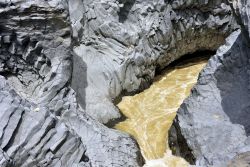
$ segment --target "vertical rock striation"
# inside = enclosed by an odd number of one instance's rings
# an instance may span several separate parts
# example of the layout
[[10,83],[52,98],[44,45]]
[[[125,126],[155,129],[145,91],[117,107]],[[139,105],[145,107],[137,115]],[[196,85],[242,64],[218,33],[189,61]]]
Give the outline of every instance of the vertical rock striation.
[[[230,3],[230,5],[233,10],[235,15],[238,22],[241,26],[241,28],[243,32],[246,36],[249,36],[250,28],[249,20],[250,18],[249,9],[250,11],[250,2],[246,0],[235,0],[233,1],[229,1]],[[249,38],[245,38],[248,40],[248,44],[250,41],[247,39]]]
[[1,110],[0,117],[1,121],[0,130],[1,137],[0,141],[1,147],[0,166],[26,166],[68,166],[141,166],[143,162],[136,143],[129,136],[107,128],[101,124],[94,120],[78,107],[75,97],[75,93],[69,86],[72,70],[71,37],[71,30],[68,17],[68,6],[66,1],[53,0],[45,1],[34,1],[18,0],[16,1],[5,1],[0,3],[1,48],[0,49],[1,54],[0,58],[1,66],[0,72],[7,80],[2,77],[0,79],[0,96],[1,100],[0,104]]
[[196,1],[132,0],[71,0],[69,4],[70,17],[73,39],[75,44],[73,48],[74,54],[74,67],[71,87],[77,92],[77,98],[83,109],[94,118],[102,123],[106,123],[113,119],[121,117],[113,102],[116,98],[125,94],[138,91],[148,87],[154,76],[157,69],[161,69],[180,57],[185,54],[194,52],[198,50],[215,50],[224,42],[224,38],[232,32],[236,27],[229,4],[228,6],[225,0],[213,1]]
[[70,78],[72,64],[70,60],[70,28],[68,20],[68,13],[65,9],[65,2],[57,1],[28,1],[19,0],[15,1],[9,1],[1,2],[0,10],[1,42],[1,55],[0,60],[1,66],[0,70],[1,74],[7,77],[11,85],[15,87],[19,94],[28,99],[35,102],[49,101],[64,87]]
[[[0,114],[1,123],[0,130],[1,137],[0,142],[1,146],[0,150],[0,163],[1,167],[16,166],[20,167],[25,166],[58,166],[62,167],[75,166],[122,166],[139,166],[140,162],[136,155],[140,157],[136,146],[130,138],[126,135],[121,134],[115,131],[109,130],[102,125],[95,122],[86,115],[83,114],[79,115],[79,111],[74,107],[74,103],[71,103],[66,109],[66,105],[63,105],[64,113],[60,116],[55,116],[47,106],[37,105],[31,103],[17,95],[13,89],[8,85],[6,80],[1,76],[0,81],[1,116]],[[70,96],[63,99],[69,103],[73,96]],[[58,106],[59,101],[57,101],[56,106]]]
[[[196,1],[170,0],[76,0],[1,0],[0,5],[0,74],[5,77],[0,77],[0,145],[0,166],[108,166],[142,166],[143,160],[136,143],[129,135],[108,128],[101,124],[110,122],[121,116],[113,102],[121,96],[145,89],[153,79],[156,71],[163,68],[173,61],[185,54],[194,52],[198,50],[215,50],[223,43],[225,38],[238,27],[226,0]],[[245,100],[247,91],[242,87],[242,96],[237,93],[239,89],[233,89],[239,82],[233,82],[233,77],[237,76],[239,81],[245,82],[239,86],[246,86],[245,77],[249,73],[245,54],[247,50],[241,37],[235,34],[230,37],[230,45],[222,46],[223,51],[227,46],[236,58],[230,57],[226,64],[234,67],[227,77],[232,83],[232,92],[237,94],[232,98],[242,99],[223,115],[226,121],[217,125],[223,125],[227,122],[229,127],[236,128],[231,134],[242,137],[234,143],[226,152],[224,148],[216,155],[212,153],[207,154],[203,151],[195,152],[196,157],[204,156],[198,162],[202,164],[208,164],[215,161],[211,157],[230,159],[233,155],[235,149],[244,146],[245,134],[242,126],[231,124],[240,122],[248,110],[247,105],[240,109],[241,104],[248,104]],[[224,62],[224,57],[218,56],[210,61],[210,65],[217,69],[217,65]],[[248,12],[239,6],[244,25],[248,25]],[[214,93],[220,97],[231,97],[230,91],[218,86],[217,89],[222,89],[221,94]],[[219,75],[228,69],[221,68],[221,72],[216,73],[218,79],[215,84],[224,83],[223,77]],[[236,111],[242,114],[236,120],[232,114]],[[235,99],[229,100],[225,98],[223,102],[226,106]],[[188,130],[182,129],[185,138],[195,132],[184,134]],[[192,147],[192,143],[188,142],[191,148],[199,150],[199,145]],[[233,142],[235,139],[229,134],[229,142]],[[245,121],[243,125],[247,130],[248,125]],[[248,2],[242,1],[243,6]],[[226,110],[218,107],[219,111]],[[221,157],[222,152],[226,155]],[[246,150],[246,146],[241,149]],[[203,144],[203,140],[199,144]],[[243,144],[239,144],[241,140]]]

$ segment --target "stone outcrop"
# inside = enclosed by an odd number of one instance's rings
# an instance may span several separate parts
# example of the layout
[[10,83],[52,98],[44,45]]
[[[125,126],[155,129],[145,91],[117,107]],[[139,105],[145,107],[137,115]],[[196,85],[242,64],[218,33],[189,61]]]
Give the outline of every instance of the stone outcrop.
[[16,1],[5,1],[0,3],[1,11],[0,19],[1,23],[1,55],[0,59],[1,65],[0,73],[6,78],[0,77],[0,104],[1,112],[0,117],[1,121],[0,130],[1,137],[0,142],[1,145],[0,166],[4,167],[25,166],[112,166],[141,166],[143,161],[135,141],[128,136],[115,130],[109,129],[94,120],[78,107],[75,97],[75,93],[69,86],[72,70],[71,37],[71,31],[68,16],[67,3],[59,0],[43,1],[28,1],[18,0]]
[[[120,113],[113,103],[118,100],[121,96],[142,90],[149,86],[157,71],[165,67],[170,63],[185,54],[194,52],[198,50],[215,50],[224,43],[224,39],[238,27],[226,0],[196,1],[170,0],[35,0],[1,0],[0,5],[0,74],[5,77],[0,77],[0,135],[0,165],[4,167],[13,166],[108,166],[143,166],[143,160],[135,141],[128,135],[106,127],[102,123],[109,123],[120,117]],[[218,86],[221,91],[216,92],[213,97],[224,97],[225,106],[236,99],[243,99],[238,103],[234,104],[227,113],[223,112],[222,123],[218,123],[224,131],[235,129],[229,134],[229,140],[218,136],[222,143],[233,143],[232,147],[221,149],[217,155],[207,151],[210,146],[202,147],[198,144],[204,144],[204,138],[192,144],[187,137],[200,131],[190,132],[191,128],[180,125],[184,137],[193,150],[198,163],[207,165],[211,162],[217,163],[222,158],[228,160],[235,155],[236,148],[241,152],[248,151],[246,136],[243,126],[248,128],[248,123],[244,122],[244,126],[232,124],[241,122],[241,118],[246,116],[243,109],[238,110],[241,104],[247,104],[246,99],[247,90],[242,88],[243,98],[236,87],[238,83],[245,87],[245,78],[249,73],[245,54],[247,50],[241,36],[234,32],[227,44],[217,53],[222,55],[210,60],[211,70],[216,70],[219,65],[224,63],[234,67],[227,77],[232,83],[231,91]],[[248,25],[248,13],[243,11],[234,14],[244,16],[243,25]],[[212,99],[208,105],[218,105],[216,112],[224,111],[222,105]],[[225,56],[228,49],[237,58],[219,59]],[[224,78],[220,76],[224,72],[217,72],[218,81],[224,83]],[[235,118],[233,114],[235,110],[239,111],[239,117]],[[185,115],[177,117],[185,123]],[[232,96],[227,93],[235,93],[234,99],[226,98]],[[205,69],[203,78],[208,79]],[[235,74],[238,78],[239,82],[233,79]],[[201,101],[194,101],[187,99],[194,104]],[[221,71],[228,71],[221,66]],[[187,111],[182,108],[179,113]],[[217,135],[218,130],[211,133]],[[207,81],[200,80],[198,84]],[[243,4],[249,3],[245,0]],[[212,73],[211,78],[216,75]]]
[[233,158],[239,151],[242,147],[246,147],[247,135],[249,132],[249,95],[250,91],[249,86],[250,73],[249,58],[248,54],[249,50],[239,30],[228,37],[225,45],[221,46],[218,50],[215,56],[210,59],[207,65],[200,74],[197,84],[192,90],[192,94],[187,98],[181,106],[178,112],[177,126],[180,130],[193,154],[196,159],[196,165],[201,166],[226,166],[229,160]]
[[[243,35],[249,36],[250,28],[250,24],[249,22],[250,16],[249,12],[250,8],[250,2],[246,0],[232,0],[234,1],[229,1],[230,3],[231,8],[232,8],[238,22],[241,26],[242,32],[245,34]],[[249,39],[250,38],[245,38],[248,40],[248,44],[250,42]]]
[[[62,91],[59,100],[53,100],[49,106],[53,105],[55,109],[65,110],[61,116],[51,113],[51,109],[46,106],[33,104],[22,98],[9,86],[4,78],[0,76],[0,85],[1,113],[0,117],[1,121],[0,130],[1,138],[0,142],[1,146],[0,150],[0,164],[2,167],[15,166],[63,166],[67,167],[71,166],[83,167],[92,166],[138,166],[142,163],[138,157],[140,157],[137,146],[134,143],[128,136],[106,128],[103,125],[99,124],[86,115],[80,113],[75,107],[74,97],[71,91],[66,90]],[[58,108],[61,103],[62,108]],[[62,103],[69,103],[64,105]]]
[[173,61],[185,54],[194,52],[198,50],[215,50],[224,42],[224,38],[232,32],[235,28],[235,24],[230,7],[223,0],[217,1],[192,1],[136,0],[126,0],[121,1],[113,0],[96,0],[92,1],[82,0],[73,0],[69,2],[69,7],[73,38],[75,44],[73,48],[74,54],[74,65],[72,83],[72,88],[77,92],[77,98],[83,109],[94,118],[105,124],[112,119],[119,118],[120,115],[113,102],[117,97],[144,89],[148,86],[155,75],[155,71],[163,68]]
[[231,34],[226,40],[226,44],[220,47],[215,55],[209,61],[207,65],[201,73],[196,86],[193,88],[191,96],[186,99],[178,111],[178,117],[175,124],[180,131],[181,136],[185,138],[187,144],[192,151],[193,156],[196,158],[196,166],[233,166],[248,163],[247,157],[249,149],[249,140],[250,126],[249,122],[250,92],[250,69],[249,44],[248,27],[249,27],[248,18],[249,6],[247,6],[247,1],[236,2],[235,0],[233,6],[238,21],[242,28],[242,32],[238,31]]
[[70,28],[68,18],[68,13],[65,9],[65,3],[58,1],[28,1],[18,0],[16,1],[7,1],[1,2],[0,18],[1,26],[1,55],[0,59],[1,65],[0,72],[8,79],[11,84],[18,92],[23,97],[35,102],[49,101],[66,85],[71,76],[71,72],[72,64],[70,60],[71,56],[70,49]]

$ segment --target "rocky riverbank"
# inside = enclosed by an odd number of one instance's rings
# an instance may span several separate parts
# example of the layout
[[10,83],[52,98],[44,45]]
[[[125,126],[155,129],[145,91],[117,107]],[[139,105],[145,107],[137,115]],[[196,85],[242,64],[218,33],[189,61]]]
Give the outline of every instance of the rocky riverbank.
[[[107,127],[121,120],[122,116],[115,104],[124,96],[135,94],[144,90],[150,86],[156,74],[166,67],[172,62],[187,54],[202,50],[218,51],[211,58],[199,77],[198,81],[191,94],[184,102],[179,109],[174,124],[172,135],[177,135],[189,150],[194,158],[193,164],[197,166],[225,166],[243,160],[249,149],[249,120],[249,49],[249,0],[212,0],[206,1],[187,0],[69,0],[5,0],[0,2],[0,121],[0,166],[7,167],[51,166],[94,167],[143,166],[145,162],[137,143],[130,135]],[[181,151],[177,156],[185,157]]]

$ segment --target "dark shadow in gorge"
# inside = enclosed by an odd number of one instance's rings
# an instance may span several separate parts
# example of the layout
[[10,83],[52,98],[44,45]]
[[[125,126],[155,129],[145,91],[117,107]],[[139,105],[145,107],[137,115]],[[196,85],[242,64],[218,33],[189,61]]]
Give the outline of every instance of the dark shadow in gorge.
[[118,13],[119,18],[119,22],[124,23],[127,19],[129,13],[135,2],[135,0],[119,0],[119,2],[122,6],[123,5],[120,9],[120,11]]
[[221,104],[223,111],[227,114],[230,119],[232,123],[239,124],[243,125],[245,129],[247,135],[250,135],[250,85],[250,57],[249,52],[250,54],[250,49],[247,45],[247,42],[245,42],[241,34],[232,47],[232,49],[225,54],[223,60],[222,65],[218,67],[215,73],[215,77],[217,81],[217,86],[220,92],[221,98]]
[[160,75],[161,75],[163,71],[167,68],[175,67],[176,66],[180,64],[184,64],[186,62],[190,61],[192,59],[204,57],[204,58],[208,57],[207,58],[211,57],[211,55],[213,55],[217,52],[210,50],[200,50],[198,51],[197,51],[193,53],[186,54],[182,56],[178,59],[169,64],[168,66],[163,69],[161,69],[157,68],[155,74],[155,76]]
[[[107,122],[105,125],[106,126],[109,128],[114,128],[115,125],[126,120],[126,116],[120,111],[118,107],[116,108],[118,109],[121,116],[119,118],[113,119]],[[119,104],[117,103],[119,102],[115,103],[113,104]]]
[[[189,61],[191,59],[202,57],[207,57],[209,58],[210,56],[215,54],[217,52],[210,50],[201,50],[194,53],[187,54],[182,56],[178,59],[174,61],[168,65],[164,68],[163,69],[157,68],[156,67],[155,73],[155,77],[159,76],[157,75],[162,75],[162,73],[166,68],[173,67],[179,64],[184,62],[185,61]],[[113,101],[114,105],[117,105],[120,101],[121,103],[122,97],[127,96],[132,96],[141,92],[146,89],[150,87],[150,86],[153,82],[153,80],[151,81],[148,82],[150,83],[145,83],[144,85],[140,85],[140,88],[137,90],[130,92],[125,91],[121,92],[119,96],[116,97]],[[124,118],[121,119],[124,120]]]
[[194,165],[196,160],[195,156],[192,154],[192,150],[189,147],[186,140],[185,139],[181,133],[180,127],[177,122],[178,122],[178,118],[176,117],[169,131],[168,141],[169,141],[168,143],[173,155],[178,156],[183,158],[192,165]]
[[82,58],[75,54],[73,56],[73,69],[71,82],[71,86],[74,90],[76,93],[76,97],[78,104],[83,108],[81,109],[86,109],[86,94],[85,90],[88,85],[87,78],[87,65],[82,59]]

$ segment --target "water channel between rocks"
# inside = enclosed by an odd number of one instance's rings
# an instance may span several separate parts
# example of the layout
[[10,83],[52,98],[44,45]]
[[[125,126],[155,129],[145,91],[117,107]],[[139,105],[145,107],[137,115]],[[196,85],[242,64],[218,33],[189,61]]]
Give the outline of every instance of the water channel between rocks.
[[160,75],[156,77],[152,85],[147,89],[140,93],[133,96],[129,96],[123,97],[121,102],[118,105],[120,110],[127,118],[126,120],[117,124],[115,128],[128,133],[134,137],[137,141],[141,150],[143,156],[146,162],[145,167],[184,167],[189,165],[183,158],[172,155],[168,142],[168,132],[176,115],[177,110],[185,98],[189,96],[191,89],[196,82],[199,74],[208,61],[208,56],[204,57],[198,57],[182,61],[174,66],[171,66],[164,70]]

